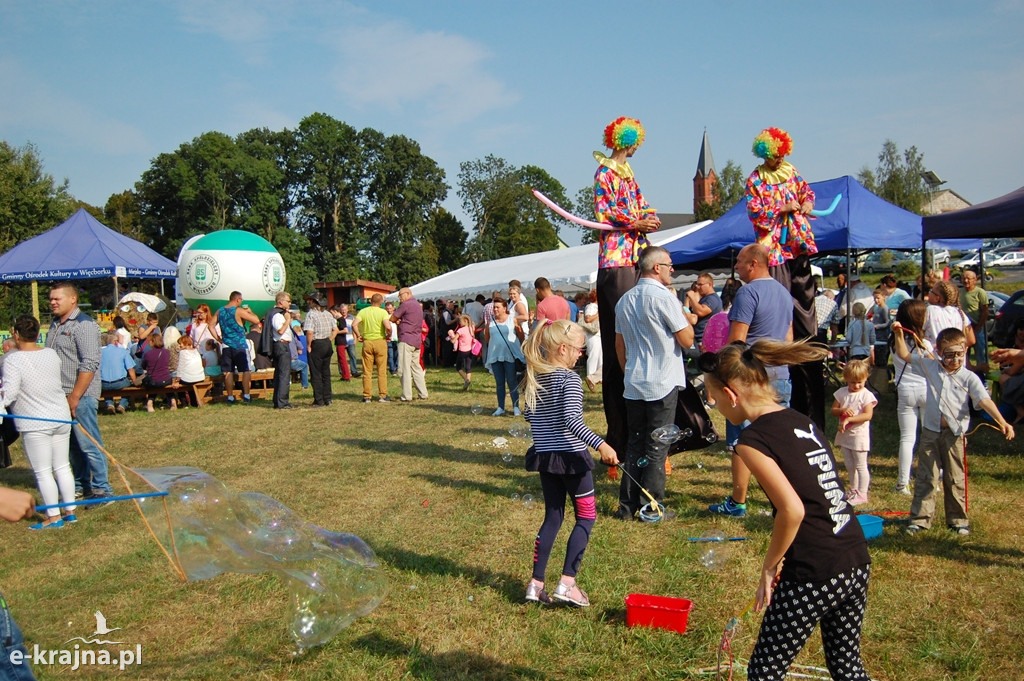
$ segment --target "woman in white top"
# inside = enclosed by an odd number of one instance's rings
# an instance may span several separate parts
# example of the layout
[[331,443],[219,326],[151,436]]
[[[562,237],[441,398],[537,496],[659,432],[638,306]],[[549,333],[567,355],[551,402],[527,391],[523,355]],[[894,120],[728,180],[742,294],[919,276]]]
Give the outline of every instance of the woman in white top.
[[959,293],[956,287],[947,281],[938,280],[927,293],[928,306],[923,327],[924,337],[934,346],[938,333],[947,328],[954,328],[964,331],[966,317],[959,306]]
[[509,289],[509,296],[512,302],[509,310],[510,316],[512,316],[525,334],[529,335],[529,307],[528,302],[522,294],[521,287],[512,284]]
[[586,333],[587,371],[586,381],[589,389],[593,392],[595,389],[595,385],[602,382],[603,360],[603,355],[601,347],[601,338],[599,326],[591,328],[597,328],[596,333],[591,333],[588,327],[592,324],[598,324],[598,307],[596,290],[592,289],[589,293],[588,303],[582,311],[580,321],[584,323],[582,327]]
[[[896,352],[891,352],[898,398],[897,414],[900,431],[900,438],[898,460],[898,474],[895,490],[907,496],[912,494],[909,484],[910,473],[919,425],[923,417],[926,400],[927,386],[925,376],[910,364],[903,361]],[[931,352],[933,348],[932,343],[924,337],[923,329],[928,305],[920,299],[908,299],[899,304],[896,314],[896,320],[906,329],[912,330],[918,337],[923,339],[923,347],[909,334],[904,335],[911,353],[925,355]]]
[[[19,350],[6,356],[3,367],[3,403],[15,415],[58,420],[71,422],[71,414],[61,381],[60,359],[53,349],[37,346],[40,325],[34,317],[23,315],[15,320],[13,331]],[[69,459],[70,424],[27,419],[15,419],[15,424],[22,437],[24,450],[33,470],[44,505],[55,505],[60,500],[72,504],[75,500],[75,483]],[[60,510],[49,508],[47,520],[29,527],[34,530],[59,528],[76,521],[74,505],[64,508],[63,519]]]
[[212,314],[208,306],[204,303],[197,306],[195,316],[192,323],[189,334],[193,341],[194,347],[198,349],[205,348],[207,340],[215,340],[219,345],[220,339],[215,332],[214,328],[209,323],[212,319]]

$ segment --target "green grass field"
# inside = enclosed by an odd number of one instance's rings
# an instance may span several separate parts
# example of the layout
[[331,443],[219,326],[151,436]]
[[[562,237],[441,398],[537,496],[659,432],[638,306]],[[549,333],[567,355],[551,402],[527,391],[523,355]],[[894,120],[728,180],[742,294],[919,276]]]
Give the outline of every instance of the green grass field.
[[[430,400],[399,404],[397,379],[391,379],[392,404],[362,404],[359,384],[336,381],[333,407],[273,412],[268,403],[100,417],[107,449],[126,465],[140,467],[187,465],[204,469],[239,491],[259,491],[278,499],[304,518],[331,530],[357,533],[376,551],[390,588],[384,603],[325,645],[296,658],[288,632],[289,596],[283,583],[271,575],[226,574],[204,582],[179,582],[128,502],[83,512],[77,525],[58,531],[28,532],[26,523],[0,526],[4,548],[1,587],[31,647],[68,649],[67,640],[92,632],[95,610],[101,610],[126,646],[142,645],[143,663],[125,670],[44,666],[34,669],[39,679],[96,678],[192,679],[531,679],[591,679],[642,680],[715,678],[694,671],[714,664],[722,628],[752,598],[771,527],[767,501],[759,489],[751,493],[750,514],[743,520],[712,518],[703,510],[729,491],[729,462],[722,445],[675,456],[667,502],[679,518],[657,525],[615,521],[616,484],[598,476],[599,518],[578,580],[594,604],[587,610],[523,604],[522,595],[531,570],[533,540],[544,514],[538,477],[522,470],[525,441],[508,436],[512,417],[494,418],[493,378],[479,371],[468,394],[453,370],[429,370]],[[911,539],[896,522],[887,524],[883,537],[871,543],[873,571],[863,645],[867,668],[875,680],[1020,679],[1024,551],[1018,505],[1023,476],[1018,442],[1007,443],[988,428],[970,438],[969,498],[973,535],[955,538],[943,525]],[[895,398],[885,391],[873,425],[871,507],[905,512],[909,500],[892,492],[896,463]],[[687,634],[625,627],[624,597],[633,592],[690,598],[694,603]],[[732,554],[724,568],[711,572],[698,561],[707,546],[686,541],[712,528],[749,539],[729,545]],[[14,466],[0,471],[0,484],[36,492],[33,476],[17,444]],[[733,647],[739,658],[749,656],[760,618],[750,613],[742,619]],[[604,428],[599,394],[586,393],[587,419],[595,431]],[[548,582],[558,579],[568,528],[563,528],[548,568]],[[797,662],[819,667],[825,663],[816,633]],[[500,435],[510,439],[511,463],[491,441]],[[530,509],[511,498],[530,493],[538,502]],[[311,403],[310,391],[293,391],[295,404]]]

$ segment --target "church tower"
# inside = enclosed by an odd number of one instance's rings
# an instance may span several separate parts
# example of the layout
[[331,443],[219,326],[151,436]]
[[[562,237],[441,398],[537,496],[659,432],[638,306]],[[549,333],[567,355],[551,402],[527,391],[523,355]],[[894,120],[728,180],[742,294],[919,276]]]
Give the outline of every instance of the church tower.
[[699,156],[696,173],[693,179],[693,204],[695,213],[702,203],[712,203],[714,182],[717,176],[706,129],[705,129]]

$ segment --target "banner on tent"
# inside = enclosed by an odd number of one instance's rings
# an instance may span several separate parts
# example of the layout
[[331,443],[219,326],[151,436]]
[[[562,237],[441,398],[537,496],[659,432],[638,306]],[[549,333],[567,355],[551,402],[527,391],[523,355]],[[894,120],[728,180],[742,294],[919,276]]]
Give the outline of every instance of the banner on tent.
[[[82,279],[106,277],[114,277],[116,268],[68,268],[66,269],[51,269],[4,274],[0,275],[0,280],[4,282],[42,280],[46,281],[72,279]],[[168,269],[125,267],[126,274],[119,274],[118,276],[145,278],[173,278],[177,276],[176,270]]]

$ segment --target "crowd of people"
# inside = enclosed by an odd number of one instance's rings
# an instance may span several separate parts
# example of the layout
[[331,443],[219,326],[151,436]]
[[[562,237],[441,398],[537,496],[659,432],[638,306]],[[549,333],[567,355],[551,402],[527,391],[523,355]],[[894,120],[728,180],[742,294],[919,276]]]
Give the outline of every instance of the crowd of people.
[[[1024,413],[1024,328],[1014,329],[1015,347],[992,353],[1001,368],[999,403],[990,398],[983,380],[989,369],[985,332],[989,303],[973,272],[963,274],[963,291],[930,272],[921,278],[917,292],[905,290],[891,274],[873,291],[854,273],[839,276],[837,290],[820,290],[810,272],[809,257],[817,251],[810,220],[815,194],[787,160],[793,140],[779,128],[767,128],[754,139],[753,152],[763,161],[748,178],[746,202],[755,240],[739,252],[732,277],[717,294],[711,273],[701,273],[687,290],[675,291],[671,255],[647,239],[661,221],[641,193],[629,161],[645,139],[641,122],[623,116],[606,127],[604,140],[612,155],[595,152],[594,213],[601,224],[597,287],[568,297],[542,276],[533,281],[534,307],[515,278],[506,289],[464,300],[417,301],[409,287],[398,290],[398,307],[377,293],[354,315],[346,304],[329,306],[316,291],[304,296],[305,314],[284,291],[261,320],[235,291],[218,311],[199,304],[183,332],[152,314],[134,335],[116,315],[105,332],[79,309],[77,289],[67,282],[54,285],[49,294],[53,322],[42,346],[38,319],[20,316],[2,359],[3,406],[14,416],[44,504],[56,507],[30,529],[55,529],[76,521],[76,499],[101,503],[112,494],[97,417],[102,393],[142,385],[146,410],[154,411],[160,394],[171,411],[188,404],[190,386],[220,376],[228,404],[250,404],[252,371],[273,369],[273,409],[295,409],[289,395],[293,371],[313,392],[312,408],[332,405],[332,346],[342,382],[362,377],[362,402],[390,403],[388,376],[400,377],[400,401],[427,400],[426,366],[455,367],[467,392],[477,371],[494,375],[496,417],[525,415],[534,432],[525,467],[539,474],[546,507],[524,596],[528,602],[591,604],[576,580],[597,518],[592,448],[619,484],[617,520],[668,520],[676,514],[665,505],[669,442],[653,434],[678,420],[680,393],[696,375],[703,379],[708,403],[723,413],[732,474],[730,493],[708,513],[745,517],[750,480],[755,477],[774,509],[774,523],[755,598],[755,609],[768,608],[748,667],[748,678],[782,678],[817,622],[821,622],[827,665],[834,678],[866,679],[859,650],[870,568],[865,540],[852,508],[869,500],[870,425],[879,401],[868,380],[876,369],[895,384],[900,437],[895,490],[911,497],[908,535],[926,531],[935,523],[938,486],[942,483],[945,523],[957,536],[970,534],[961,451],[972,404],[990,417],[1008,440]],[[569,500],[575,518],[558,584],[549,594],[544,573]],[[601,387],[607,430],[603,438],[583,423],[584,383],[591,392]],[[823,362],[842,352],[844,386],[834,392],[829,411]],[[825,429],[828,410],[839,422],[833,441],[847,466],[844,486]],[[115,415],[132,408],[125,397],[105,400],[102,410]],[[19,501],[5,519],[25,515]]]

